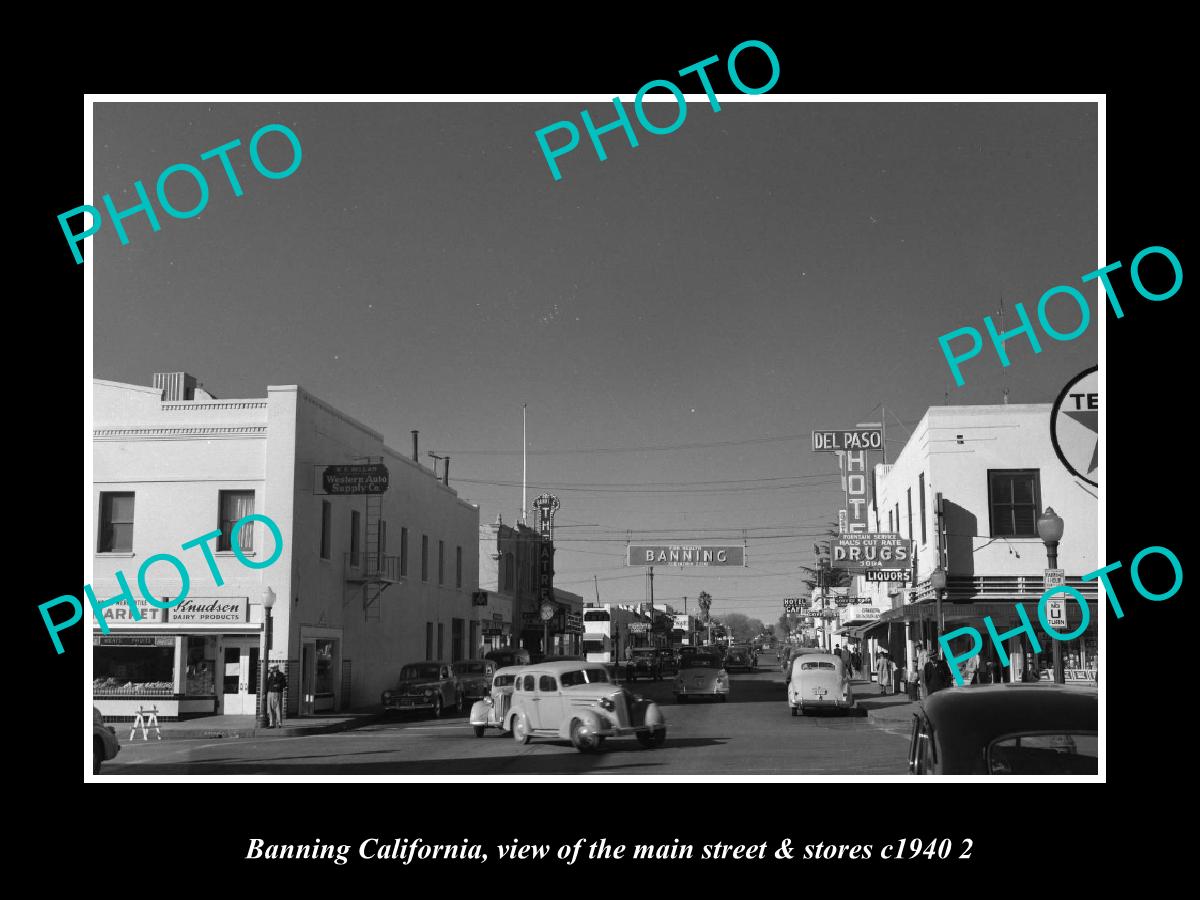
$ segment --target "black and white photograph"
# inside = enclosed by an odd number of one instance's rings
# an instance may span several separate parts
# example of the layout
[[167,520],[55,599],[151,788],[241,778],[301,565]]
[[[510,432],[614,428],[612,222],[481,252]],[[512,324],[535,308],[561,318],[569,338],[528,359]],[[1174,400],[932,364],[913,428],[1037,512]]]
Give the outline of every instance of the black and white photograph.
[[[61,217],[64,258],[86,268],[94,339],[89,414],[91,579],[80,597],[43,608],[48,641],[86,644],[93,725],[91,776],[103,780],[183,776],[395,779],[719,777],[1103,776],[1104,593],[1099,535],[1104,373],[1098,336],[1121,308],[1178,291],[1179,259],[1163,246],[1104,270],[1101,96],[800,96],[770,92],[775,53],[752,41],[703,71],[647,73],[647,91],[614,99],[355,97],[90,97],[91,201]],[[1148,591],[1169,592],[1171,557],[1157,552],[1142,561]]]

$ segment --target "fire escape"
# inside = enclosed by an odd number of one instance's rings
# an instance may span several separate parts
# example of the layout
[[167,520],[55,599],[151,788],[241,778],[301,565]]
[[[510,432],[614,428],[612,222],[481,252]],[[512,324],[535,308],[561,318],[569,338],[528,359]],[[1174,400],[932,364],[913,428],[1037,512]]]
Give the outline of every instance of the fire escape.
[[360,594],[365,621],[377,621],[381,618],[380,598],[389,587],[402,581],[399,556],[389,556],[384,553],[386,536],[381,527],[382,494],[367,494],[366,499],[366,542],[365,551],[358,560],[352,553],[345,554],[344,567],[344,579],[346,583],[358,586],[359,590],[350,590],[345,593],[344,606],[348,604],[355,594]]

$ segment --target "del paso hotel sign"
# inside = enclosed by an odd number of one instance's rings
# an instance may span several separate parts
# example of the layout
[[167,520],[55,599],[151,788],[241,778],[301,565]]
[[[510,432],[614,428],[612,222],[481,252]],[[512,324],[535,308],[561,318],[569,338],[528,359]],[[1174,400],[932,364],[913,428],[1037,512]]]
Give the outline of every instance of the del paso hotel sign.
[[745,566],[745,548],[741,545],[683,545],[629,544],[627,564],[633,566],[671,565],[726,566]]

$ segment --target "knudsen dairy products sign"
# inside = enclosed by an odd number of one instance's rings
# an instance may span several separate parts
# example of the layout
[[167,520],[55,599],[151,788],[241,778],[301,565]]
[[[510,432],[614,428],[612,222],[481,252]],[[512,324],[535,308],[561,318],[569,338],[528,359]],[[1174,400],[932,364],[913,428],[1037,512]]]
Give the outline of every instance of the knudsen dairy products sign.
[[894,534],[862,533],[840,535],[832,540],[832,567],[852,570],[881,569],[891,569],[909,564],[911,559],[911,541]]
[[[104,619],[110,624],[129,624],[153,626],[169,623],[187,625],[213,625],[244,624],[248,623],[248,597],[186,597],[183,602],[168,609],[161,609],[153,606],[140,597],[137,601],[137,608],[142,618],[134,619],[127,604],[117,604],[103,610]],[[170,602],[175,598],[163,597],[159,602]]]
[[872,450],[883,450],[883,434],[881,428],[860,428],[849,430],[823,431],[812,431],[812,450],[817,451]]
[[387,492],[389,481],[388,469],[382,464],[349,464],[347,465],[332,465],[320,467],[320,481],[322,493],[334,495],[354,495],[381,494]]
[[632,544],[628,547],[628,566],[670,565],[725,566],[745,566],[745,548],[740,545],[656,545]]

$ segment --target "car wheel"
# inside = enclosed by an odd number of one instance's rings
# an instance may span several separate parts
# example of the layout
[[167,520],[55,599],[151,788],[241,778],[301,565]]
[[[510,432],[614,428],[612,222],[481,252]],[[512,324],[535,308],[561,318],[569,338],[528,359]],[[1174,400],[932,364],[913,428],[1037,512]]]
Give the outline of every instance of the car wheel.
[[675,694],[675,698],[676,702],[682,704],[685,699],[683,695],[679,694]]
[[600,738],[590,730],[582,720],[576,719],[572,722],[570,729],[571,742],[581,753],[590,753],[598,749],[600,745]]
[[435,702],[433,712],[433,716],[436,718],[441,718],[443,710],[443,702],[440,694],[435,696]]
[[524,725],[523,719],[519,716],[515,716],[512,722],[512,736],[517,743],[523,745],[528,744],[530,740],[530,736]]
[[457,711],[460,715],[464,710],[464,698],[462,695],[458,695],[457,700]]
[[93,775],[99,775],[104,757],[103,744],[99,739],[94,739],[93,746]]
[[791,714],[794,718],[798,716],[798,712],[797,708],[793,706],[792,708],[791,706]]
[[652,732],[648,731],[639,731],[636,735],[638,741],[641,746],[646,749],[651,749],[655,746],[653,738],[654,736]]
[[486,726],[482,725],[475,725],[473,728],[475,736],[478,738],[482,738],[484,735],[486,730]]
[[724,703],[727,702],[727,694],[720,694],[719,697],[720,702]]

